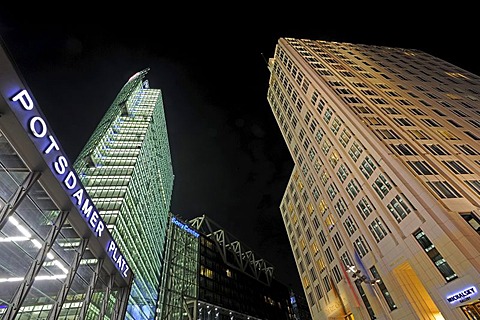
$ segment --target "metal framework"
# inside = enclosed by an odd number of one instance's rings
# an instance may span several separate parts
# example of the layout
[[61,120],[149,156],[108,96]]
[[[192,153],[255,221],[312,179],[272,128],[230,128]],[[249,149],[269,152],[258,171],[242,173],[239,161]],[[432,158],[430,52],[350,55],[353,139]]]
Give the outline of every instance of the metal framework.
[[[265,260],[260,258],[249,248],[243,244],[231,234],[225,231],[215,222],[204,215],[190,220],[191,225],[212,240],[213,240],[222,258],[225,263],[240,270],[245,273],[250,275],[259,281],[271,286],[273,275],[274,267]],[[232,262],[227,254],[227,250],[233,253],[234,260]]]
[[53,320],[58,319],[59,316],[62,309],[63,304],[68,294],[70,288],[75,277],[82,258],[85,251],[87,247],[89,240],[88,238],[83,238],[80,243],[78,247],[70,268],[66,279],[59,293],[56,301],[49,313],[48,319]]
[[100,313],[98,319],[104,319],[104,317],[107,311],[109,302],[110,296],[114,283],[115,276],[114,275],[110,275],[108,279],[108,282],[106,290],[104,294],[104,297],[103,302],[101,306]]
[[91,301],[95,287],[97,281],[99,277],[103,264],[104,260],[99,258],[95,269],[91,278],[91,280],[88,288],[86,294],[82,307],[79,314],[79,320],[84,320],[86,317],[89,305]]
[[4,316],[3,320],[13,320],[18,313],[22,304],[31,288],[34,281],[44,262],[47,255],[60,232],[67,218],[69,211],[61,211],[58,215],[47,236],[41,248],[32,262],[28,271],[22,283],[18,288]]
[[2,230],[8,219],[13,213],[28,193],[30,189],[40,177],[42,173],[32,171],[34,172],[30,172],[22,183],[4,206],[0,212],[0,230]]
[[123,287],[118,289],[117,293],[117,297],[114,308],[112,316],[112,319],[125,319],[126,312],[127,306],[128,301],[131,288],[131,282],[128,287]]

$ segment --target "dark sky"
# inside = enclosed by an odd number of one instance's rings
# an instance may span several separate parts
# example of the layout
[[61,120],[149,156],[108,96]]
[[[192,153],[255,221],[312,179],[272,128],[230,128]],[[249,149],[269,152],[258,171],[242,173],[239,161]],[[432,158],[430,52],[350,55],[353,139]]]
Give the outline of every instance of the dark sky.
[[170,211],[187,219],[205,214],[229,231],[258,255],[274,265],[276,278],[296,289],[300,288],[299,279],[278,207],[292,169],[293,163],[266,99],[269,75],[265,60],[273,55],[275,46],[280,36],[420,49],[479,75],[476,47],[478,28],[469,13],[475,10],[457,3],[418,12],[417,6],[402,2],[399,7],[373,8],[336,3],[330,8],[322,6],[304,8],[276,3],[268,6],[228,3],[210,8],[204,4],[178,3],[154,9],[143,3],[121,10],[114,8],[99,11],[94,7],[49,7],[33,8],[25,4],[14,9],[0,8],[0,32],[30,89],[68,156],[74,160],[101,118],[129,77],[138,71],[149,68],[150,87],[162,89],[175,181]]

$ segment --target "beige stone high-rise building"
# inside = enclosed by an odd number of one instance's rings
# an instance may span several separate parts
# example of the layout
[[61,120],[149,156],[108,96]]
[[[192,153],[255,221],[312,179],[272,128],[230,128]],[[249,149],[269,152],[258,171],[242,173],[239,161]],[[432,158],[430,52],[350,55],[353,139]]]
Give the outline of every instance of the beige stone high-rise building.
[[270,75],[268,100],[294,161],[295,165],[280,206],[282,215],[313,319],[480,319],[480,158],[480,77],[422,51],[369,45],[286,38],[280,38],[269,64]]

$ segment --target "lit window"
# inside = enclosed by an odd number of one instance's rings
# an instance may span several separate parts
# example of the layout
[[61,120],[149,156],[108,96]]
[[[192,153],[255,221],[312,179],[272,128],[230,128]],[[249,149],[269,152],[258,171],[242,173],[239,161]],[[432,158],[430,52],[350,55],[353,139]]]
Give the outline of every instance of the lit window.
[[454,280],[458,277],[434,245],[429,239],[423,231],[420,229],[413,234],[417,241],[427,254],[430,259],[447,282]]

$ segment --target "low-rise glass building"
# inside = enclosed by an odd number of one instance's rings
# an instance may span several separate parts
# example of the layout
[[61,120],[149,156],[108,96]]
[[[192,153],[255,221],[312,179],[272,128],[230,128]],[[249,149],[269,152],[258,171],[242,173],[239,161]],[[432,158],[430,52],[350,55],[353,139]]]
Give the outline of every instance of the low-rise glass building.
[[295,319],[295,315],[290,299],[290,289],[274,277],[274,267],[267,261],[261,258],[244,244],[211,219],[205,215],[186,221],[172,214],[169,227],[165,264],[161,287],[163,291],[157,312],[160,319],[182,319],[221,320],[225,319],[254,320],[286,320]]

